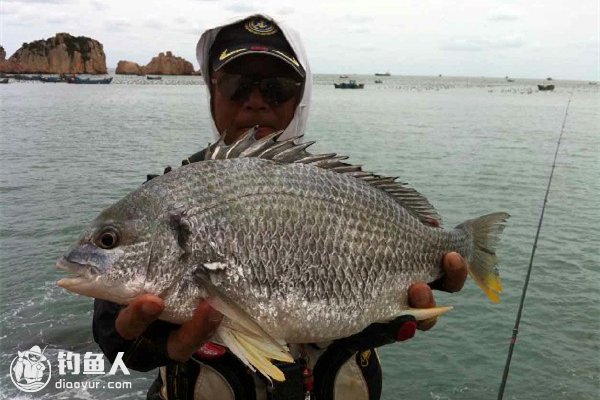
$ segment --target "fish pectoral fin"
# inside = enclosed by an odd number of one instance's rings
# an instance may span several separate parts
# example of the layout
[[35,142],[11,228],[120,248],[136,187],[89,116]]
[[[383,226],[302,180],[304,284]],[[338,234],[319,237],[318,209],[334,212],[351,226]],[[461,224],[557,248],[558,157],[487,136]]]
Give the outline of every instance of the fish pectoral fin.
[[285,377],[282,371],[271,363],[271,359],[287,362],[294,362],[286,345],[279,342],[270,335],[243,309],[224,294],[219,288],[215,286],[205,274],[199,272],[195,274],[199,284],[206,290],[208,296],[207,301],[216,310],[222,313],[225,317],[217,331],[217,339],[230,349],[237,357],[253,371],[257,370],[265,376],[276,381],[284,381]]
[[409,308],[401,312],[399,316],[406,315],[410,315],[414,317],[418,321],[436,317],[442,315],[454,308],[451,306],[439,306],[441,307],[423,308],[424,309],[418,308]]
[[269,340],[225,327],[220,327],[217,332],[218,339],[226,346],[246,365],[253,371],[257,370],[269,379],[273,379],[277,381],[285,381],[285,376],[281,370],[271,363],[272,359],[291,363],[295,361],[284,344],[275,346]]
[[[244,332],[248,334],[263,338],[275,346],[282,346],[270,335],[244,310],[223,293],[220,289],[215,286],[205,274],[198,272],[194,275],[200,285],[205,289],[208,294],[207,302],[216,310],[223,314],[232,324],[230,328],[236,331]],[[226,325],[228,322],[224,322]]]

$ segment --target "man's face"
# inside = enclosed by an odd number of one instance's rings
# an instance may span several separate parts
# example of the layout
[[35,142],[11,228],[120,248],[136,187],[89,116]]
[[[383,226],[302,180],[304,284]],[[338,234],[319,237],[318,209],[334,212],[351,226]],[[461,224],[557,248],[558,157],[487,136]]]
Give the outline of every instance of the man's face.
[[[285,129],[294,117],[295,110],[301,95],[301,85],[297,89],[296,94],[286,101],[278,103],[271,101],[263,95],[257,85],[253,86],[248,96],[241,99],[233,99],[229,96],[225,96],[217,87],[217,83],[212,83],[211,91],[212,111],[216,126],[220,134],[227,133],[227,143],[231,142],[252,127],[258,126],[257,137],[261,138],[275,131]],[[257,80],[264,78],[277,77],[292,78],[300,82],[300,78],[288,65],[272,56],[262,55],[247,55],[233,61],[221,69],[212,74],[213,81],[218,81],[226,74],[234,74],[251,76]]]

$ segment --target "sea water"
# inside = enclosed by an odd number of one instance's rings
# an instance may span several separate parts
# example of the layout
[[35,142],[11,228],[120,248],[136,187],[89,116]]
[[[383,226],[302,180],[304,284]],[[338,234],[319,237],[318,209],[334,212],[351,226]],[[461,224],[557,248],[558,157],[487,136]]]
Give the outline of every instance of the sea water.
[[[384,371],[383,399],[489,399],[497,396],[557,142],[568,102],[571,98],[520,327],[504,398],[509,399],[597,399],[600,392],[600,205],[600,87],[577,81],[554,81],[554,92],[538,92],[536,85],[544,81],[438,77],[383,77],[380,85],[372,75],[354,77],[367,85],[361,90],[333,89],[338,76],[316,75],[306,139],[318,141],[312,150],[344,154],[367,170],[399,177],[423,193],[437,208],[447,228],[488,212],[507,211],[512,216],[497,248],[504,288],[500,304],[491,304],[471,280],[458,294],[435,293],[438,304],[455,306],[430,332],[418,332],[414,339],[379,349]],[[109,85],[80,85],[13,82],[0,88],[0,398],[46,398],[120,399],[143,398],[157,371],[92,375],[68,369],[59,375],[57,359],[68,354],[101,353],[91,333],[92,300],[69,293],[55,285],[63,275],[53,267],[56,259],[75,241],[85,226],[103,209],[140,185],[148,173],[161,173],[166,165],[179,166],[182,159],[213,142],[205,87],[200,77],[166,77],[161,81],[147,81],[142,77],[118,77]],[[36,393],[21,392],[10,379],[10,367],[20,351],[28,350],[38,344],[51,364],[52,377],[47,387]]]

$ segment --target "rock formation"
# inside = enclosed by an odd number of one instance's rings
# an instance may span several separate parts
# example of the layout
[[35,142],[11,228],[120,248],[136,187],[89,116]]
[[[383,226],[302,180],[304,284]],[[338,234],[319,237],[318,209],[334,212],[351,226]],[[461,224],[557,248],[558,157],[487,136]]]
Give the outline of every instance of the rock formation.
[[54,37],[44,40],[40,40],[29,43],[25,43],[5,62],[0,65],[0,72],[27,73],[40,73],[57,74],[61,73],[72,74],[107,74],[106,61],[102,43],[84,36],[74,37],[67,33],[57,33]]
[[6,60],[6,53],[3,47],[1,45],[0,48],[0,73],[18,73],[22,72],[22,66],[19,64],[12,61]]
[[162,53],[152,59],[144,68],[144,73],[149,74],[176,75],[190,75],[194,73],[193,65],[188,61],[180,57],[173,56],[171,51],[167,51],[166,54]]
[[119,61],[115,72],[116,74],[133,75],[144,75],[143,68],[138,65],[137,63],[129,61],[128,61],[123,60]]
[[133,62],[123,60],[119,61],[116,72],[118,74],[130,74],[134,73],[139,74],[136,69],[136,67],[141,69],[141,74],[164,75],[193,75],[195,72],[192,63],[180,57],[174,56],[170,50],[165,53],[161,53],[155,57],[145,66],[140,67],[139,65]]

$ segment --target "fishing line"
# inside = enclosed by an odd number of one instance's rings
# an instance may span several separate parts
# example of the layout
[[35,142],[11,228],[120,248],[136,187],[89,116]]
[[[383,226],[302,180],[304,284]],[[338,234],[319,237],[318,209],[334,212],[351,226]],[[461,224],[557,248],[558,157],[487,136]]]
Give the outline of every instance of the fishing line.
[[531,254],[527,273],[523,289],[515,324],[512,332],[512,336],[508,352],[507,358],[497,399],[502,400],[507,379],[513,352],[516,343],[518,332],[526,295],[532,270],[533,261],[541,228],[550,189],[556,164],[557,157],[565,126],[569,108],[573,95],[573,91],[572,91],[565,110],[565,113],[561,129],[558,139],[551,171],[546,190],[540,217]]

